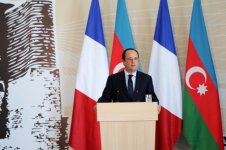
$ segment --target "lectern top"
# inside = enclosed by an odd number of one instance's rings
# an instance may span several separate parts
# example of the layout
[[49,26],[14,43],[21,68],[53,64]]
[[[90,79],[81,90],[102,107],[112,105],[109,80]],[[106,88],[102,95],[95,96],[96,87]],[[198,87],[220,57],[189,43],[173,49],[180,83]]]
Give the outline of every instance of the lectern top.
[[97,103],[97,120],[100,121],[143,121],[148,120],[146,121],[153,120],[158,120],[158,106],[157,102],[147,102],[149,103],[143,102],[133,102],[135,103],[130,102],[128,103]]

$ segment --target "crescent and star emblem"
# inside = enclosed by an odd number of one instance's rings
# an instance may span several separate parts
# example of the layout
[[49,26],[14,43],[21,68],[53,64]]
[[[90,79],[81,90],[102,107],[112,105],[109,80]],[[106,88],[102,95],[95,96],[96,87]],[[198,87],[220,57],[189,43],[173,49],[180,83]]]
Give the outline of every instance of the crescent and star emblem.
[[122,69],[124,68],[123,62],[119,62],[121,63],[118,63],[115,67],[113,71],[113,75],[114,74],[118,72]]
[[[191,68],[187,71],[185,78],[186,85],[191,89],[193,90],[197,90],[197,94],[198,93],[201,95],[199,96],[204,95],[205,95],[208,90],[207,91],[207,86],[205,85],[207,78],[207,76],[205,70],[200,67],[196,66],[195,66]],[[200,83],[198,86],[198,87],[195,88],[191,86],[190,81],[190,77],[195,73],[199,73],[204,77],[205,81],[204,83]]]

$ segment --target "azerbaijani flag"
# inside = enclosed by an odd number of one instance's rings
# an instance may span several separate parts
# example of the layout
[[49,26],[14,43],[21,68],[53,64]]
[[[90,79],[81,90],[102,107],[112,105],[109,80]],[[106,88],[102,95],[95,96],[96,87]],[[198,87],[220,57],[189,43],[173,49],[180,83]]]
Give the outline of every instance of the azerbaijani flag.
[[184,100],[183,105],[183,117],[184,121],[183,126],[183,133],[192,150],[223,150],[223,138],[221,116],[219,98],[217,81],[215,73],[208,40],[207,33],[206,29],[200,0],[194,0],[191,22],[190,27],[190,33],[188,47],[186,66],[185,70],[184,87],[184,92],[183,96]]
[[115,28],[113,44],[111,57],[110,68],[110,74],[113,74],[118,72],[125,68],[122,62],[122,54],[125,48],[134,48],[134,42],[129,19],[126,6],[125,0],[118,0],[117,6],[116,17]]
[[156,25],[155,33],[154,38],[151,55],[149,69],[149,74],[152,76],[156,95],[158,96],[159,102],[161,106],[161,110],[159,115],[159,119],[156,125],[156,141],[155,150],[171,150],[173,149],[182,129],[182,98],[181,81],[178,60],[176,51],[171,23],[167,0],[161,0],[160,3]]
[[96,104],[96,102],[101,95],[105,85],[108,75],[108,64],[107,55],[105,47],[104,35],[103,33],[102,22],[99,4],[98,0],[92,0],[92,2],[89,14],[84,40],[78,69],[75,89],[74,104],[69,143],[71,147],[77,150],[101,150],[100,132],[99,123],[97,122],[97,118],[96,113],[93,108]]

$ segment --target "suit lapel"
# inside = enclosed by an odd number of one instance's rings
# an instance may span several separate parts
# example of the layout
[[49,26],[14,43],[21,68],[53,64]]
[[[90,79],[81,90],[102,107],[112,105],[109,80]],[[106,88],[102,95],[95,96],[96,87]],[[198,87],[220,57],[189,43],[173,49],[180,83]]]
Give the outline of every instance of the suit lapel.
[[139,94],[139,89],[142,89],[140,88],[141,84],[142,77],[139,71],[137,71],[136,78],[135,88],[134,92],[134,96],[137,94]]

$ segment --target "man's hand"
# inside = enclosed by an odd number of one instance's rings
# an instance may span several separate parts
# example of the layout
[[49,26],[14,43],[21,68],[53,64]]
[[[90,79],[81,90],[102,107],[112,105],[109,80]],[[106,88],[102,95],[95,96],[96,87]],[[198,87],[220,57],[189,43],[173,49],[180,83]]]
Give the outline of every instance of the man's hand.
[[93,108],[96,113],[97,111],[97,106],[96,104]]
[[158,115],[160,113],[161,109],[161,105],[158,105]]

